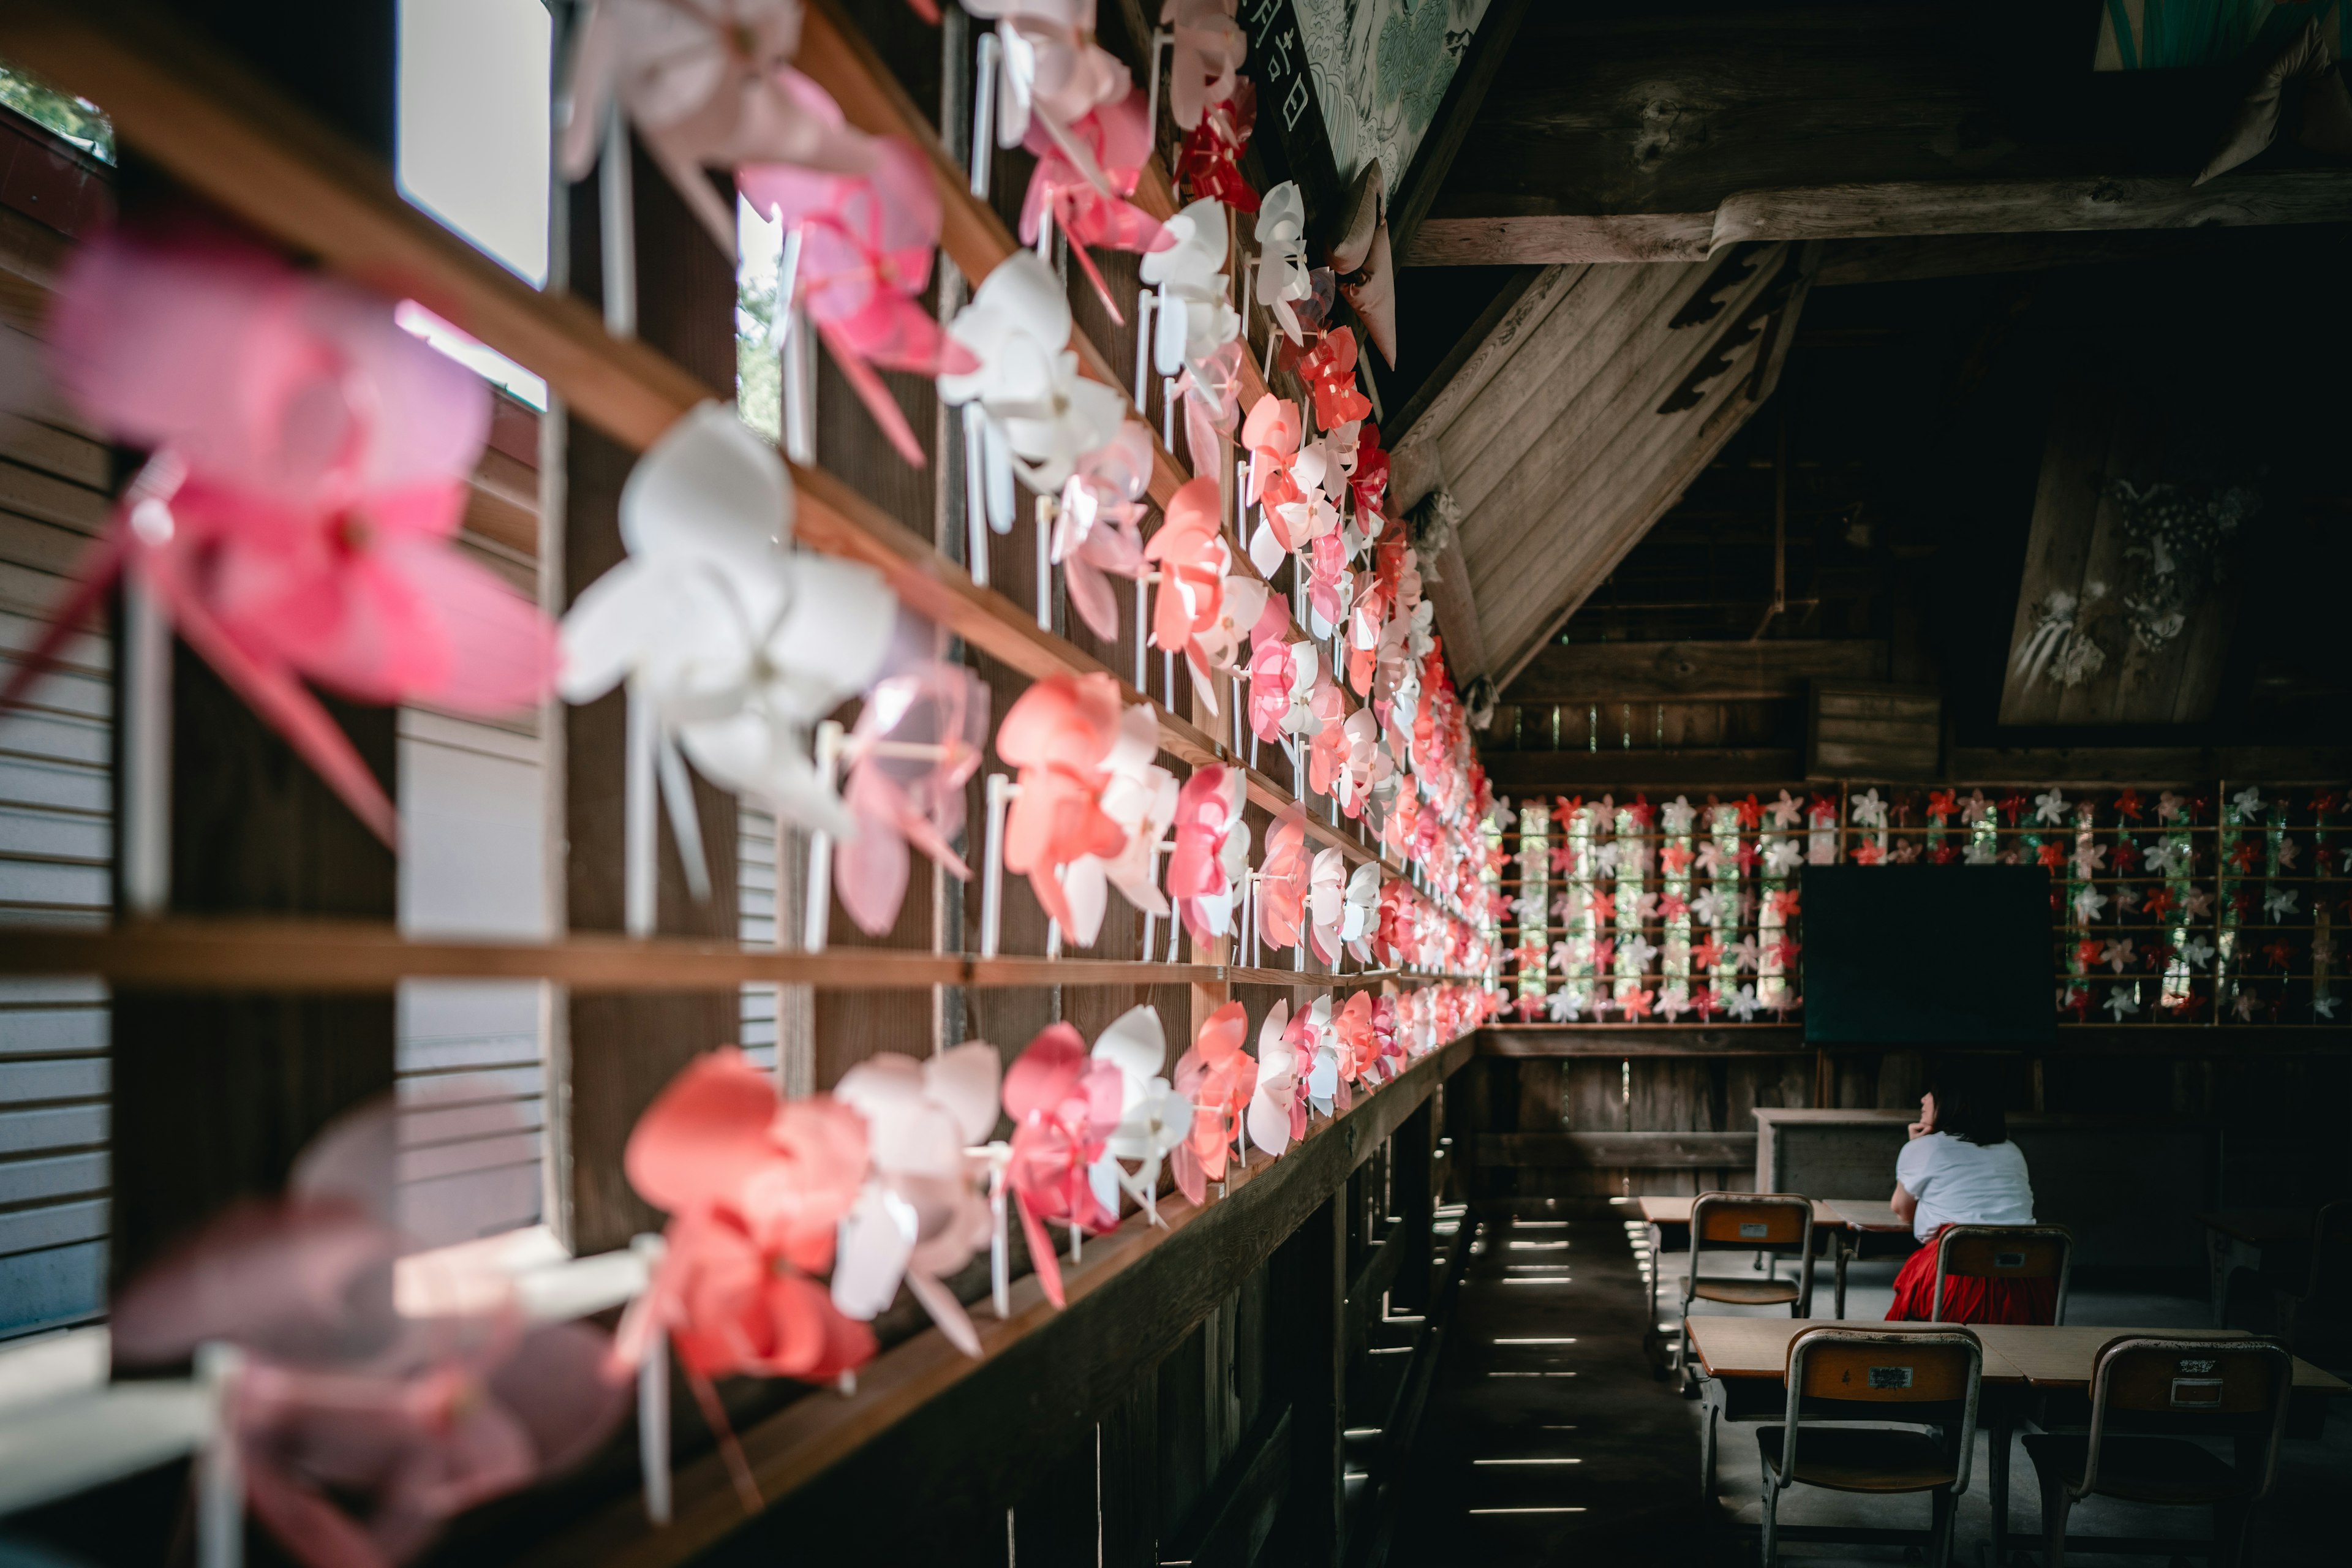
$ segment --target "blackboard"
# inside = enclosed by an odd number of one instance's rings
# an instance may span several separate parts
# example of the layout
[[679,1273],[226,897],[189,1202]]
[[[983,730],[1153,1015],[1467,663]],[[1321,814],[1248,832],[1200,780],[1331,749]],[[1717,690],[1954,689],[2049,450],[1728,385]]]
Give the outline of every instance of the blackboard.
[[1801,877],[1802,984],[1808,1044],[1964,1046],[2049,1044],[2054,1041],[2055,1014],[2049,874],[2040,866],[1806,866]]

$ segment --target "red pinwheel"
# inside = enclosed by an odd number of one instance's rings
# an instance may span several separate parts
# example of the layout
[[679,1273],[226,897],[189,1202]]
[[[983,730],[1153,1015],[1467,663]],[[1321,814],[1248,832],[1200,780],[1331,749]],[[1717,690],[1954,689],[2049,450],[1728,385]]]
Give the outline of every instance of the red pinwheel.
[[1223,1181],[1234,1143],[1243,1136],[1244,1120],[1258,1082],[1258,1063],[1244,1048],[1248,1031],[1246,1007],[1235,1001],[1218,1009],[1204,1021],[1192,1047],[1178,1060],[1171,1079],[1175,1090],[1192,1104],[1196,1112],[1189,1135],[1171,1153],[1172,1173],[1180,1189],[1195,1204],[1204,1201],[1206,1181]]
[[2137,822],[2143,819],[2145,808],[2143,800],[2136,789],[2126,788],[2118,795],[2114,805],[2121,821]]
[[1107,1138],[1120,1121],[1125,1086],[1116,1062],[1090,1060],[1083,1037],[1067,1023],[1055,1023],[1041,1032],[1004,1074],[1002,1102],[1015,1124],[1003,1178],[1020,1214],[1033,1264],[1047,1298],[1058,1308],[1067,1304],[1055,1247],[1045,1226],[1050,1220],[1098,1235],[1117,1227],[1118,1215],[1103,1206],[1089,1179],[1089,1168],[1103,1156]]
[[1355,384],[1359,352],[1353,331],[1344,326],[1325,332],[1311,350],[1299,360],[1298,372],[1313,395],[1318,426],[1328,431],[1350,421],[1363,419],[1372,412],[1370,402]]
[[2038,864],[2053,871],[2060,870],[2067,865],[2070,858],[2069,853],[2063,845],[2053,840],[2041,846],[2037,855]]
[[928,284],[942,219],[936,184],[919,152],[901,139],[877,140],[871,172],[841,175],[788,164],[752,164],[738,171],[737,188],[745,200],[801,238],[793,292],[863,404],[902,457],[916,468],[925,466],[924,453],[895,399],[871,369],[874,364],[926,375],[967,374],[980,368],[977,360],[916,302]]
[[767,1074],[728,1047],[691,1062],[641,1116],[624,1152],[624,1169],[639,1195],[671,1216],[663,1259],[647,1289],[625,1318],[614,1354],[625,1365],[642,1361],[656,1329],[665,1330],[708,1409],[707,1380],[723,1374],[783,1375],[821,1383],[866,1362],[877,1348],[870,1329],[837,1311],[824,1285],[809,1276],[831,1267],[838,1225],[854,1205],[867,1173],[866,1126],[856,1112],[825,1096],[785,1103]]
[[1197,125],[1186,132],[1177,162],[1174,177],[1196,197],[1212,196],[1238,212],[1256,213],[1262,198],[1238,167],[1238,160],[1254,130],[1256,110],[1255,82],[1241,77],[1229,99],[1206,106]]
[[533,606],[453,548],[470,472],[487,439],[489,399],[479,379],[402,331],[386,301],[341,283],[299,272],[242,241],[206,230],[165,237],[113,233],[82,248],[67,267],[50,323],[54,374],[71,401],[113,437],[153,451],[0,701],[13,706],[125,571],[152,595],[179,632],[387,844],[397,840],[397,815],[373,773],[303,683],[306,679],[372,704],[418,702],[483,715],[516,710],[541,696],[556,673],[555,630]]

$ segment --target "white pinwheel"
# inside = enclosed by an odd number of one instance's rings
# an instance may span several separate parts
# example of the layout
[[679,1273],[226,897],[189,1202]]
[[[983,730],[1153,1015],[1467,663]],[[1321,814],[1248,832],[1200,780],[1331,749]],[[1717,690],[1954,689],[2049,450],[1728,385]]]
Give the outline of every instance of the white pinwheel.
[[[782,463],[726,405],[707,402],[677,424],[635,466],[620,496],[618,526],[629,557],[585,589],[562,624],[564,669],[558,687],[569,702],[588,702],[626,679],[633,699],[648,703],[665,748],[673,741],[712,783],[767,802],[791,821],[847,837],[857,826],[810,756],[811,726],[874,680],[887,652],[897,618],[896,601],[878,575],[866,566],[791,551],[793,490]],[[661,771],[675,812],[684,774],[666,762]]]
[[2296,912],[2298,893],[2294,889],[2273,886],[2265,892],[2263,907],[2265,912],[2274,921]]
[[2231,804],[2243,820],[2250,822],[2259,821],[2267,807],[2257,786],[2249,786],[2231,796]]
[[702,169],[731,169],[744,163],[786,163],[838,174],[865,174],[875,165],[873,141],[847,126],[832,100],[790,64],[799,49],[803,0],[593,0],[583,24],[563,106],[559,158],[565,177],[579,180],[596,163],[614,100],[635,124],[648,153],[728,256],[736,255],[734,203],[719,196]]
[[1057,490],[1069,479],[1080,458],[1118,439],[1125,417],[1126,401],[1116,389],[1079,375],[1077,356],[1068,346],[1074,322],[1066,292],[1049,268],[1032,252],[1017,250],[992,271],[949,327],[949,334],[980,362],[975,371],[937,376],[940,396],[952,405],[976,405],[982,425],[982,453],[986,510],[992,528],[1009,532],[1014,515],[1014,474],[1040,493]]
[[1547,999],[1547,1016],[1549,1021],[1556,1024],[1569,1024],[1578,1022],[1582,1015],[1582,1001],[1574,988],[1565,985],[1550,994]]
[[2119,1022],[2127,1016],[2138,1014],[2141,1010],[2138,999],[2137,983],[2113,985],[2103,1005]]
[[1298,1053],[1286,1038],[1291,1013],[1288,1000],[1278,1000],[1270,1007],[1258,1033],[1258,1074],[1244,1120],[1250,1142],[1270,1155],[1279,1156],[1293,1139],[1294,1110],[1298,1100]]
[[1231,305],[1224,269],[1229,246],[1224,205],[1208,196],[1187,205],[1162,226],[1173,242],[1168,248],[1144,254],[1140,259],[1140,279],[1161,290],[1154,346],[1154,365],[1162,375],[1175,375],[1188,369],[1202,370],[1195,383],[1206,383],[1205,363],[1223,345],[1235,340],[1241,331],[1241,320]]
[[1254,294],[1259,304],[1268,310],[1293,343],[1303,342],[1303,330],[1291,301],[1311,298],[1313,290],[1305,237],[1307,214],[1301,190],[1295,181],[1285,181],[1265,193],[1253,233],[1261,249]]
[[1850,817],[1855,826],[1869,828],[1884,828],[1887,822],[1887,805],[1874,787],[1850,801]]
[[2063,826],[2070,807],[2060,789],[2054,786],[2047,792],[2035,796],[2035,819],[2038,824],[2052,826]]
[[[1156,1194],[1161,1162],[1191,1133],[1195,1111],[1191,1102],[1174,1089],[1164,1073],[1166,1052],[1164,1030],[1155,1008],[1146,1005],[1130,1009],[1104,1029],[1092,1049],[1092,1059],[1117,1068],[1122,1084],[1119,1120],[1105,1141],[1103,1156],[1089,1168],[1089,1181],[1107,1211],[1117,1213],[1118,1191],[1125,1189],[1157,1224]],[[1124,1161],[1137,1161],[1139,1169],[1129,1173]]]
[[1332,1116],[1339,1087],[1339,1051],[1335,1030],[1331,1025],[1332,999],[1328,993],[1316,998],[1305,1013],[1307,1043],[1302,1054],[1309,1057],[1307,1073],[1307,1098],[1312,1108],[1327,1117]]
[[845,1072],[834,1093],[866,1119],[871,1173],[855,1205],[842,1222],[831,1286],[835,1304],[848,1317],[869,1321],[891,1305],[902,1279],[952,1344],[973,1357],[981,1353],[977,1336],[957,1296],[941,1282],[991,1242],[992,1206],[978,1184],[984,1169],[970,1152],[986,1140],[997,1122],[1000,1058],[992,1045],[974,1040],[919,1061],[906,1055],[882,1052]]
[[1334,846],[1318,851],[1311,864],[1307,903],[1310,943],[1314,952],[1326,964],[1337,964],[1346,911],[1347,874],[1343,852]]
[[1796,868],[1801,862],[1803,853],[1797,837],[1774,838],[1768,847],[1765,857],[1765,865],[1768,875],[1780,876]]

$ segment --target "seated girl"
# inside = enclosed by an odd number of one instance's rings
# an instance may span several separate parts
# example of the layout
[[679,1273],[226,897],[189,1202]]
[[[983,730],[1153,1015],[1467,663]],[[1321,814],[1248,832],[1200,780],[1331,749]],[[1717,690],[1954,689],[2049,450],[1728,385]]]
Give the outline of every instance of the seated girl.
[[[2033,1200],[2024,1156],[2007,1136],[2001,1100],[1978,1075],[1956,1065],[1938,1073],[1921,1100],[1922,1112],[1896,1162],[1897,1183],[1890,1205],[1897,1216],[1909,1222],[1920,1245],[1897,1274],[1889,1321],[1926,1321],[1935,1316],[1937,1237],[1953,1224],[2029,1225],[2034,1223]],[[1962,1323],[2049,1324],[2055,1319],[2056,1280],[1947,1276],[1940,1321]]]

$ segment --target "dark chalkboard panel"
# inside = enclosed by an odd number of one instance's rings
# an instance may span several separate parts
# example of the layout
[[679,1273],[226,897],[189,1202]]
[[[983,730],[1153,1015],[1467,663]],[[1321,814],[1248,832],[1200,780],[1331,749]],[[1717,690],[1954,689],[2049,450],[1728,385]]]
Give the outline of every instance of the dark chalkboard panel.
[[2049,875],[2039,866],[1807,866],[1801,876],[1805,1037],[1811,1044],[1964,1046],[1993,1044],[2048,1044],[2054,1039],[2055,1018]]

